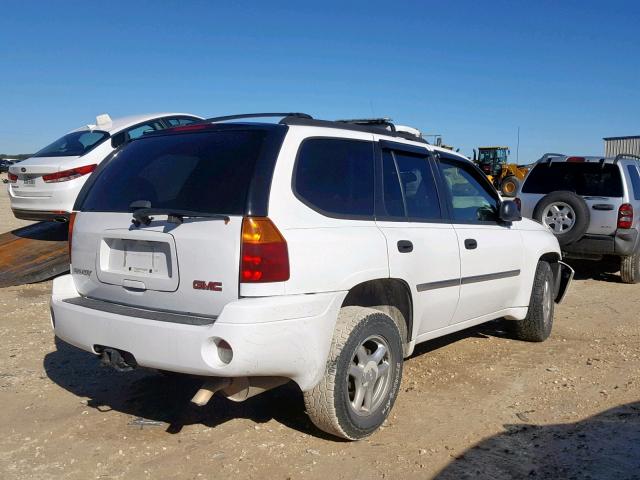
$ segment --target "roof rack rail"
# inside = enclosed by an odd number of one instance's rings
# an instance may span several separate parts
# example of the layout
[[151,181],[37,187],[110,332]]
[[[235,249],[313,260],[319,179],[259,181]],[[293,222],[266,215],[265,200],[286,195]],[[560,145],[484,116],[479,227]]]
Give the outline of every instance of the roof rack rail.
[[613,161],[614,164],[618,162],[619,160],[624,158],[628,158],[636,160],[640,160],[640,155],[630,154],[622,153],[624,154],[620,154],[616,155]]
[[549,165],[551,162],[552,158],[559,157],[567,157],[567,155],[558,153],[546,153],[542,155],[542,157],[535,163],[542,163],[546,161]]
[[312,116],[304,113],[296,112],[288,112],[284,113],[255,113],[241,114],[231,115],[216,117],[206,118],[200,122],[213,123],[222,122],[224,121],[240,119],[253,118],[281,117],[284,118],[291,117],[307,119],[313,119]]
[[351,119],[347,119],[335,120],[335,122],[367,126],[378,126],[389,127],[391,131],[396,132],[395,126],[390,118],[386,117],[380,118],[373,118]]

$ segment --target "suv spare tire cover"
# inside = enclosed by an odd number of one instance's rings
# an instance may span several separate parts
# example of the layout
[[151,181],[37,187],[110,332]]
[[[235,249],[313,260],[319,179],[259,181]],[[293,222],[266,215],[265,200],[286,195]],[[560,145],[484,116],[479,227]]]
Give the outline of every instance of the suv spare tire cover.
[[[570,244],[580,239],[587,231],[590,221],[590,214],[589,209],[585,201],[579,196],[573,192],[569,191],[556,191],[548,194],[541,199],[536,206],[533,213],[533,218],[549,228],[549,229],[557,238],[561,246]],[[551,225],[555,225],[554,218],[557,218],[559,223],[565,223],[556,228],[551,228]],[[558,207],[558,210],[552,209],[554,205]],[[543,220],[543,216],[548,217]]]

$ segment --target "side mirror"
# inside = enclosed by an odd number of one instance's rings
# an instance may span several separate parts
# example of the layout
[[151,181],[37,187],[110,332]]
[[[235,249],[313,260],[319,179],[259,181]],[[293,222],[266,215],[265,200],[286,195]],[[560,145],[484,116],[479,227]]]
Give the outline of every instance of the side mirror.
[[499,212],[499,219],[504,222],[508,222],[508,223],[522,220],[522,216],[520,211],[516,203],[512,200],[504,200],[500,203]]

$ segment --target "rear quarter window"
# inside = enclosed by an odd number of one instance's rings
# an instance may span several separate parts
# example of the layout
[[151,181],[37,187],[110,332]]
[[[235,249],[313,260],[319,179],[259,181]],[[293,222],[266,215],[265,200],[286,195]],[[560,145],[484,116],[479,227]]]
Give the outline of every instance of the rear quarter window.
[[297,197],[311,208],[329,217],[372,219],[374,211],[374,159],[372,142],[344,139],[312,138],[304,141],[299,150],[293,180],[293,190]]
[[628,170],[630,177],[633,191],[633,195],[635,200],[640,200],[640,174],[638,170],[639,167],[635,165],[628,165]]
[[560,162],[538,163],[528,175],[522,188],[522,193],[546,194],[560,190],[571,191],[579,195],[585,196],[623,197],[623,185],[620,171],[617,165],[588,162],[582,163]]

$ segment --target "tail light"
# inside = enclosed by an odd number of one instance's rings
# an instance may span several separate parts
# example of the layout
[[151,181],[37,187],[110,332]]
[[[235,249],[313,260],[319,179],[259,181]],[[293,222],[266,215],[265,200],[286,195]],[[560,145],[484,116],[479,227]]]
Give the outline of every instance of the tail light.
[[242,238],[240,272],[240,281],[244,283],[255,283],[280,282],[288,280],[290,275],[287,243],[272,221],[265,217],[244,217],[242,225]]
[[619,207],[618,216],[618,220],[617,227],[623,229],[629,229],[632,227],[634,214],[632,204],[623,204]]
[[566,162],[571,163],[583,163],[587,160],[583,157],[573,156],[571,156],[566,159]]
[[8,179],[9,183],[16,183],[18,176],[12,173],[8,173]]
[[58,172],[51,174],[43,175],[44,182],[49,183],[63,182],[71,180],[93,172],[96,169],[97,165],[91,165],[83,166],[71,169]]
[[71,256],[72,244],[73,230],[76,216],[76,212],[72,212],[69,217],[68,228],[68,246],[69,262],[71,265]]
[[522,209],[522,203],[520,198],[516,197],[513,200],[517,207],[520,212]]

